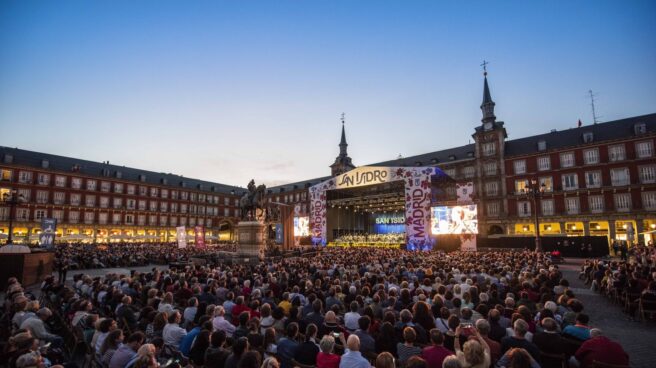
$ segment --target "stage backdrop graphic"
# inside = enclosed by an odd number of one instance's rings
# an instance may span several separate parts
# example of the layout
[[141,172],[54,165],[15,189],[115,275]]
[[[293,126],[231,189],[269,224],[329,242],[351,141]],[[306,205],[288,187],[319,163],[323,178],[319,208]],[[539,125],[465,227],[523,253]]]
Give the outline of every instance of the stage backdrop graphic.
[[[463,183],[457,183],[456,185],[457,201],[458,205],[470,205],[474,203],[474,189],[473,182],[465,182]],[[477,251],[476,234],[460,234],[461,246],[461,251]]]
[[204,226],[200,225],[199,226],[195,226],[194,231],[195,229],[195,242],[196,248],[204,248],[206,247],[205,240],[205,231]]
[[176,227],[176,238],[178,243],[178,247],[181,248],[186,248],[186,230],[185,226],[178,226],[180,227]]
[[48,249],[54,247],[54,242],[56,235],[57,219],[49,218],[43,218],[41,222],[41,232],[39,235],[39,245],[43,248]]
[[430,249],[432,245],[432,240],[430,236],[430,220],[431,176],[446,176],[438,167],[371,167],[364,166],[355,169],[310,187],[310,226],[314,244],[326,244],[327,226],[326,222],[327,200],[326,194],[328,190],[352,188],[403,180],[405,189],[405,221],[406,241],[409,249]]

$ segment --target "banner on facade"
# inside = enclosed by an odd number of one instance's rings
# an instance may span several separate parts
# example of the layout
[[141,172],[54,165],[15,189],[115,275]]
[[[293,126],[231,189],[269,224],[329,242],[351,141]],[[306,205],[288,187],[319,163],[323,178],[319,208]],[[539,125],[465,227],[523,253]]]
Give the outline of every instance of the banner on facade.
[[176,227],[176,238],[178,245],[179,248],[186,248],[187,244],[186,239],[186,230],[185,226],[178,226],[180,227]]
[[53,248],[56,235],[57,219],[49,218],[43,218],[41,222],[41,232],[39,235],[39,243],[40,247],[45,248]]
[[205,242],[205,231],[204,226],[200,225],[199,226],[195,226],[195,242],[196,248],[204,248],[206,247]]
[[[471,220],[470,223],[470,228],[475,231],[469,231],[469,234],[461,234],[460,237],[462,251],[477,251],[476,235],[478,232],[478,228],[477,205],[472,205],[474,202],[474,187],[472,182],[456,183],[457,204],[464,207],[470,208],[470,210],[475,212],[469,216],[470,220],[472,217],[476,219],[475,224]],[[469,205],[467,206],[462,206],[463,205]]]

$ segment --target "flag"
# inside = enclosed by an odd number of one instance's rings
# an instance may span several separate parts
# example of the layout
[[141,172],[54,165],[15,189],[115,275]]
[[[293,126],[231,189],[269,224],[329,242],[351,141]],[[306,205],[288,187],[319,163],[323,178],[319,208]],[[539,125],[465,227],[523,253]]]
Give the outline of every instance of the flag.
[[582,122],[579,118],[578,123],[578,127],[581,127],[582,126]]

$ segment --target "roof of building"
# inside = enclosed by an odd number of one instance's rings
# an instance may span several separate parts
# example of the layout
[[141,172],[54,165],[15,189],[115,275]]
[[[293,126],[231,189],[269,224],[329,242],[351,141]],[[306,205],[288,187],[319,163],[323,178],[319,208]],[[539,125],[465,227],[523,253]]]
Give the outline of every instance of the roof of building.
[[442,164],[447,164],[451,162],[474,158],[475,144],[469,144],[463,146],[412,156],[371,164],[366,166],[398,166],[402,167],[417,166],[428,166]]
[[[546,145],[546,150],[563,149],[563,148],[572,147],[586,143],[608,141],[620,138],[632,137],[636,136],[635,127],[636,123],[645,123],[646,133],[656,133],[656,113],[596,124],[578,127],[560,131],[555,130],[549,133],[506,141],[505,146],[505,152],[506,156],[515,156],[529,154],[533,154],[538,152],[538,142],[545,141]],[[592,141],[584,141],[584,133],[592,133]]]
[[145,177],[143,182],[154,185],[159,185],[218,193],[229,194],[234,190],[237,194],[246,190],[240,187],[189,178],[169,173],[161,173],[111,164],[49,154],[14,148],[0,146],[0,153],[3,159],[2,163],[7,163],[7,156],[11,156],[13,164],[37,168],[43,168],[44,161],[47,161],[47,169],[71,173],[79,173],[85,175],[140,182],[141,175]]

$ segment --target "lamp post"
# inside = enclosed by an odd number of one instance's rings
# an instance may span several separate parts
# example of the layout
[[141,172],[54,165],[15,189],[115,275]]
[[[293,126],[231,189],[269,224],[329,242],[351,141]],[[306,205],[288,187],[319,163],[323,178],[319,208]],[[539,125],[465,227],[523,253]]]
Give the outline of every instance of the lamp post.
[[3,193],[2,198],[2,202],[10,207],[9,214],[9,232],[8,237],[7,244],[11,244],[13,240],[13,223],[16,204],[17,205],[24,202],[25,198],[22,193],[20,195],[16,189],[13,189],[8,192]]
[[524,189],[524,193],[527,198],[532,201],[532,203],[534,210],[534,225],[536,230],[535,245],[535,252],[542,252],[542,248],[540,235],[539,222],[537,203],[542,196],[545,191],[546,187],[544,183],[542,185],[538,185],[538,181],[535,179],[531,179],[528,184]]

